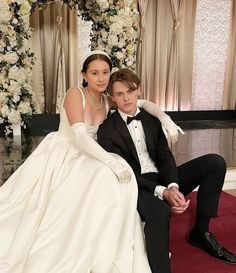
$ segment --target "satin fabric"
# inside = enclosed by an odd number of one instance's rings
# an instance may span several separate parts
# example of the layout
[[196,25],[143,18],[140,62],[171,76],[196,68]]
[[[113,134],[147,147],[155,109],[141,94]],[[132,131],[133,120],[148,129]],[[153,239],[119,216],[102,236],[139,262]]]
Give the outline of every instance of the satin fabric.
[[[109,167],[84,152],[69,125],[63,106],[60,115],[61,120],[59,130],[48,135],[44,139],[29,157],[5,183],[0,189],[0,272],[9,273],[140,273],[151,273],[147,260],[141,221],[136,210],[137,202],[137,184],[133,174],[131,183],[121,184]],[[88,133],[95,138],[98,126],[87,125]],[[124,160],[117,156],[118,160]]]

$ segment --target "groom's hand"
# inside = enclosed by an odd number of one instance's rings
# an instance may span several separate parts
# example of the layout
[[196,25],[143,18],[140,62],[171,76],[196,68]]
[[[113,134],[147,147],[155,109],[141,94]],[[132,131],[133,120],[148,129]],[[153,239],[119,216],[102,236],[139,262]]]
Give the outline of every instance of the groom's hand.
[[179,214],[183,213],[188,207],[190,203],[190,200],[187,200],[185,204],[182,206],[173,206],[171,207],[171,211],[174,213]]
[[177,187],[174,186],[169,189],[165,189],[163,193],[163,197],[165,201],[166,200],[171,207],[172,212],[175,213],[180,214],[184,212],[188,207],[190,202],[190,200],[186,201],[186,200],[183,194],[179,191]]

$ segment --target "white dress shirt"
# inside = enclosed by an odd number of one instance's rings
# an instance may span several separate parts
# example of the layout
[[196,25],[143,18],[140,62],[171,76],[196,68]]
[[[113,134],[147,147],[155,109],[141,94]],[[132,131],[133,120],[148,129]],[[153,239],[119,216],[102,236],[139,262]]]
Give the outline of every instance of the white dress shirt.
[[[141,168],[141,174],[149,173],[150,172],[154,172],[158,173],[158,169],[156,167],[154,162],[151,158],[147,150],[146,140],[142,124],[140,120],[134,120],[128,124],[127,123],[127,117],[132,115],[129,115],[125,113],[124,113],[118,109],[119,112],[122,118],[125,122],[129,131],[135,146],[138,156]],[[154,195],[160,197],[158,198],[163,199],[163,193],[166,188],[166,187],[158,185],[159,186],[156,186],[154,191]],[[177,183],[173,182],[168,185],[168,189],[173,186],[179,187]],[[136,112],[134,116],[138,114],[140,112],[140,108],[139,110],[138,106]]]

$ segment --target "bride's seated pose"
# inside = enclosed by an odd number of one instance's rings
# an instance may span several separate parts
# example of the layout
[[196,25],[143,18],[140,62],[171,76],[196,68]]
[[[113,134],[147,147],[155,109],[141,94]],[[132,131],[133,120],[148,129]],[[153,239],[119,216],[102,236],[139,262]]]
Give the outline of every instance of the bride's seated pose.
[[[111,60],[105,52],[99,51],[93,51],[85,60],[83,64],[82,73],[84,80],[83,88],[70,88],[67,92],[61,108],[59,131],[48,134],[28,158],[10,177],[0,189],[0,272],[9,273],[124,273],[151,273],[147,259],[139,216],[136,210],[137,204],[137,185],[133,172],[127,163],[119,156],[105,151],[96,141],[97,128],[105,120],[111,105],[107,97],[104,93],[108,84],[112,67]],[[159,117],[166,133],[176,140],[180,128],[173,123],[171,119],[154,104],[146,101],[139,101],[140,105],[153,115]]]

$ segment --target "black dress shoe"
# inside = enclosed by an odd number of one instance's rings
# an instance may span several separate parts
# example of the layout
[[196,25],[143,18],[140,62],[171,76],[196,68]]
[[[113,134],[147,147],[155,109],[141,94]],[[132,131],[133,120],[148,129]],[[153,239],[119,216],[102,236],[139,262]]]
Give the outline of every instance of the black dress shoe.
[[209,232],[205,232],[205,233],[201,235],[197,235],[193,229],[190,234],[188,242],[192,245],[201,249],[205,251],[212,256],[221,260],[228,263],[236,265],[236,255],[225,248],[219,243],[213,234]]

